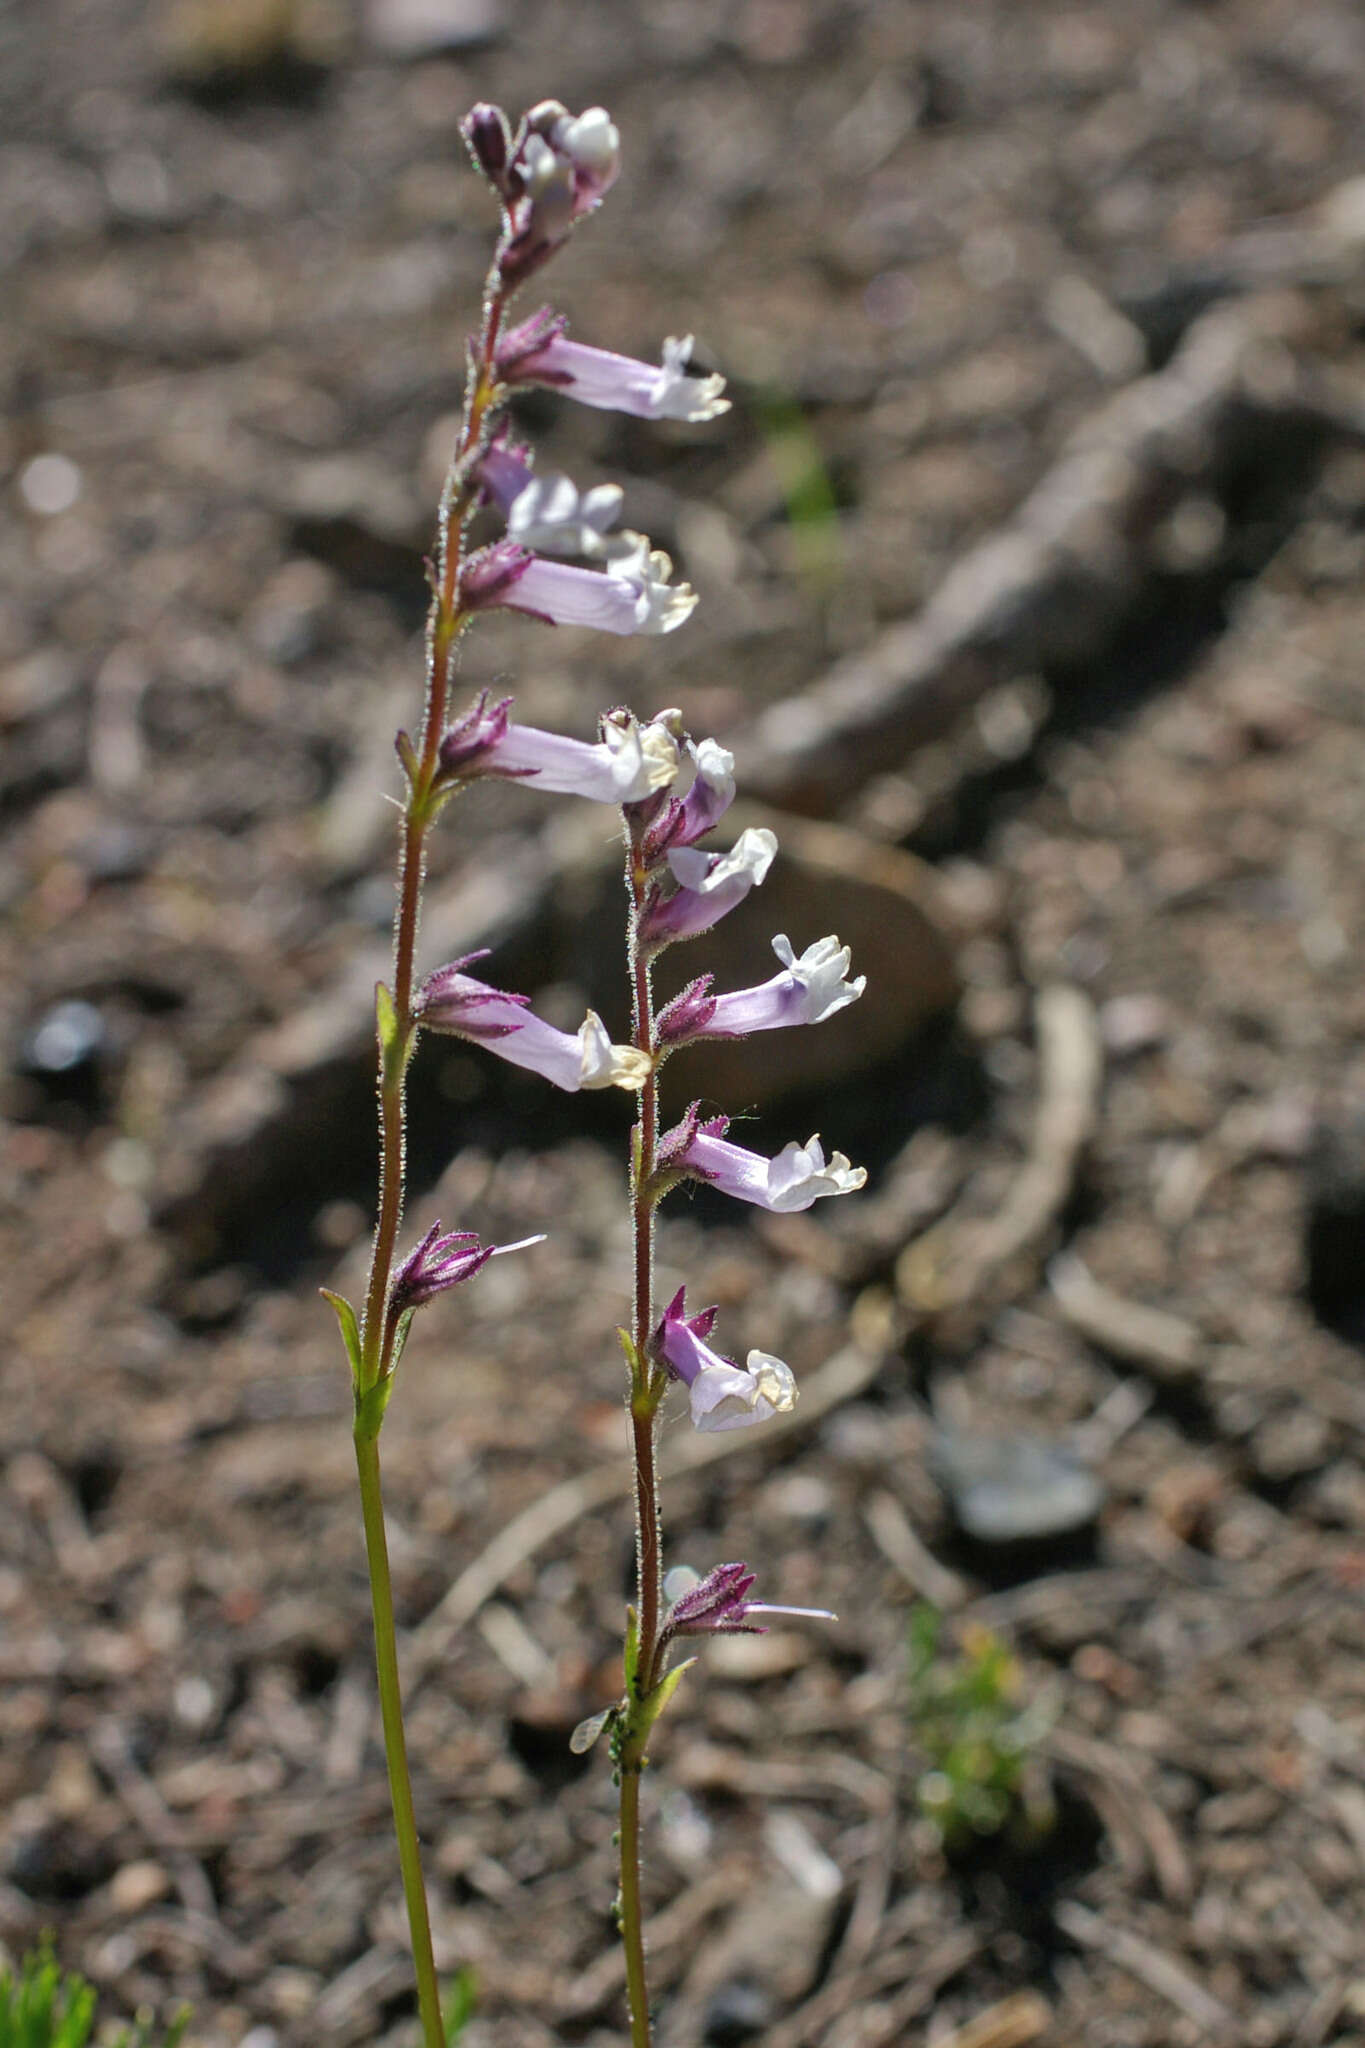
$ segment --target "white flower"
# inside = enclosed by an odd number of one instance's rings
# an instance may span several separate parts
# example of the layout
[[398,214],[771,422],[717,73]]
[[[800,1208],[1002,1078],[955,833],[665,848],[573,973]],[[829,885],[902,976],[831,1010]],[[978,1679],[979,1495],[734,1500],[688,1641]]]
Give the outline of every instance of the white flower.
[[692,1424],[701,1431],[721,1431],[750,1425],[793,1410],[798,1391],[790,1369],[778,1358],[758,1350],[749,1351],[745,1370],[723,1359],[699,1369],[689,1388]]
[[507,535],[522,546],[545,554],[610,558],[633,550],[634,536],[608,534],[620,513],[623,495],[620,485],[602,484],[581,493],[565,473],[534,474],[513,500],[507,510]]
[[650,635],[668,633],[685,622],[697,604],[697,597],[689,583],[671,584],[672,561],[664,551],[652,549],[646,536],[626,530],[620,537],[624,549],[607,562],[607,576],[626,585],[635,594],[635,617],[633,630]]

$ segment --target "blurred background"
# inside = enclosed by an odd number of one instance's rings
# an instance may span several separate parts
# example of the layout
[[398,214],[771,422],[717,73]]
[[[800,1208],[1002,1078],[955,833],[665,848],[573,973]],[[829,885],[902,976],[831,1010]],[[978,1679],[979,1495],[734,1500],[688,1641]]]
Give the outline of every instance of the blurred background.
[[[747,821],[774,821],[784,850],[767,886],[678,969],[762,980],[771,932],[849,939],[868,997],[802,1043],[678,1060],[676,1089],[750,1118],[735,1135],[773,1150],[815,1128],[871,1171],[856,1200],[756,1222],[701,1196],[668,1212],[660,1283],[721,1304],[721,1346],[780,1353],[804,1385],[795,1425],[698,1465],[684,1421],[665,1432],[671,1563],[749,1558],[768,1598],[838,1607],[838,1628],[716,1644],[660,1740],[651,1829],[652,1949],[664,2044],[1293,2044],[1359,2041],[1365,2028],[1365,1476],[1365,1010],[1359,966],[1365,824],[1365,18],[1351,0],[972,0],[150,0],[23,0],[0,15],[0,905],[0,1241],[7,1339],[0,1448],[0,1941],[16,1955],[48,1927],[117,2013],[192,2001],[199,2048],[410,2040],[412,2000],[377,1727],[344,1366],[316,1287],[361,1284],[374,1186],[370,991],[387,958],[397,728],[419,714],[423,565],[495,218],[455,132],[470,102],[606,104],[624,139],[620,183],[540,281],[581,340],[654,359],[669,332],[730,378],[734,410],[709,428],[637,422],[528,393],[515,408],[545,467],[606,481],[702,596],[684,631],[644,644],[494,617],[467,643],[467,687],[510,689],[522,719],[588,736],[609,704],[670,705],[737,752]],[[572,1727],[612,1699],[631,1558],[615,1338],[628,1277],[621,1104],[564,1100],[448,1041],[416,1064],[409,1223],[550,1240],[424,1314],[383,1439],[439,1963],[477,1986],[469,2048],[619,2040],[608,1768],[568,1752]],[[495,786],[448,812],[433,844],[426,964],[477,945],[556,1022],[623,1014],[610,827]],[[509,1556],[486,1546],[539,1502]]]

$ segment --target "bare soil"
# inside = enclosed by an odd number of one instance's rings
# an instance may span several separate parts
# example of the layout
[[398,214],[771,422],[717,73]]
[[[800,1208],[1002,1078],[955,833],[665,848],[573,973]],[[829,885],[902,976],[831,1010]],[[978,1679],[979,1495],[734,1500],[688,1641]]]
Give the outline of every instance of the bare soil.
[[[7,1338],[0,1437],[0,1938],[16,1953],[47,1927],[118,2013],[191,2001],[201,2048],[411,2040],[412,1998],[379,1743],[344,1369],[317,1287],[357,1285],[373,1196],[363,983],[389,917],[394,727],[415,716],[428,530],[492,217],[460,161],[454,122],[473,99],[609,104],[627,149],[621,186],[548,278],[581,338],[645,355],[682,330],[733,377],[734,411],[703,433],[525,402],[543,463],[626,484],[628,516],[675,554],[704,597],[688,630],[646,647],[496,620],[470,642],[467,682],[514,687],[522,717],[582,733],[622,697],[728,739],[912,617],[1049,476],[1075,430],[1170,366],[1210,312],[1264,323],[1233,463],[1178,449],[1122,605],[1062,612],[1045,637],[998,635],[991,684],[951,727],[824,800],[836,822],[929,861],[962,996],[779,1097],[753,1079],[756,1142],[821,1132],[872,1170],[865,1197],[764,1224],[700,1199],[669,1210],[660,1278],[722,1308],[726,1348],[783,1355],[807,1388],[796,1426],[689,1469],[686,1423],[668,1429],[670,1559],[752,1561],[770,1598],[836,1607],[838,1626],[714,1646],[659,1740],[648,1825],[661,2042],[1308,2048],[1365,2041],[1365,1056],[1359,936],[1365,921],[1365,199],[1365,17],[1347,0],[920,5],[918,0],[451,0],[452,49],[398,49],[412,6],[50,0],[0,20],[1,468],[0,837],[0,1244]],[[440,1963],[477,1974],[470,2048],[620,2040],[608,1769],[568,1750],[574,1724],[612,1699],[631,1556],[615,1341],[627,1276],[620,1106],[559,1104],[446,1048],[418,1068],[410,1222],[550,1239],[423,1316],[383,1435],[391,1530]],[[1006,1639],[1050,1724],[1033,1763],[1056,1824],[945,1856],[916,1799],[924,1762],[906,1692],[906,1621],[924,1596]],[[1097,1474],[1103,1505],[1085,1528],[1027,1544],[973,1541],[951,1511],[944,1445],[1036,1438]],[[493,892],[527,864],[544,811],[504,790],[459,807],[433,853],[433,890]],[[476,1587],[469,1575],[498,1533],[545,1499],[568,1504],[545,1539]],[[1303,429],[1262,436],[1256,410],[1307,364],[1326,398]],[[589,970],[544,956],[541,1001],[570,1007]],[[1092,532],[1121,572],[1140,545],[1097,501]],[[1046,991],[1079,991],[1053,1045]]]

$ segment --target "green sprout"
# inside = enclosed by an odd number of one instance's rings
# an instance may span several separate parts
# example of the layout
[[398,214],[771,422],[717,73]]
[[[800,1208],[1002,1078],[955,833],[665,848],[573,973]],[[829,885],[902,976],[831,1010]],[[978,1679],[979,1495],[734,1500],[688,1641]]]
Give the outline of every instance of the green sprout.
[[950,1658],[942,1653],[943,1616],[934,1607],[921,1603],[912,1611],[908,1638],[911,1724],[926,1763],[917,1783],[918,1804],[948,1851],[1006,1830],[1032,1837],[1049,1831],[1055,1816],[1035,1752],[1055,1713],[1054,1702],[1044,1697],[1030,1704],[1023,1701],[1020,1666],[1002,1639],[978,1624],[966,1624],[958,1634],[959,1654]]
[[774,387],[760,395],[756,409],[769,460],[781,489],[794,549],[797,576],[815,601],[827,599],[838,585],[845,570],[844,547],[834,486],[826,463],[805,411],[792,396]]
[[[16,1975],[12,1969],[0,1970],[0,2048],[88,2048],[96,2024],[96,1993],[78,1974],[63,1974],[49,1946],[44,1945],[24,1958]],[[131,2028],[124,2028],[109,2044],[109,2048],[178,2048],[188,2022],[188,2013],[180,2013],[165,2032],[155,2028],[149,2016],[140,2016]]]
[[447,2048],[454,2048],[474,2014],[477,2006],[477,1984],[473,1970],[468,1964],[459,1968],[454,1976],[444,1988],[442,2002],[444,2024]]

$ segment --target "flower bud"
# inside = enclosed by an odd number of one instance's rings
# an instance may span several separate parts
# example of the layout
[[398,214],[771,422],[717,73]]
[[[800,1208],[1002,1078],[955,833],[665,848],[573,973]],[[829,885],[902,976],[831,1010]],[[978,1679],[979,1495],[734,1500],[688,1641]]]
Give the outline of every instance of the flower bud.
[[460,132],[476,166],[498,191],[505,190],[505,176],[511,152],[511,132],[506,116],[496,105],[478,102],[460,124]]

